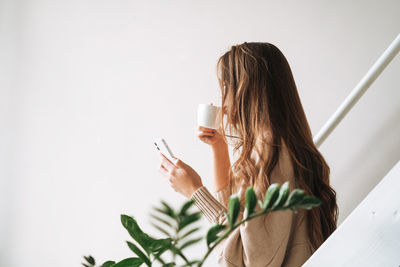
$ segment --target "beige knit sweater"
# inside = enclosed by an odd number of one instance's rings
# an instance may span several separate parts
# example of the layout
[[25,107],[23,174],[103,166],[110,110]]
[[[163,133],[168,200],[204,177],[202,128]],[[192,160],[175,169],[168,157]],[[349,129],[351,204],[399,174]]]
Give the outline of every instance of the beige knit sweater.
[[[235,267],[249,266],[252,267],[264,266],[274,267],[281,266],[290,267],[301,266],[314,252],[309,241],[306,228],[307,220],[305,216],[305,210],[299,209],[297,215],[290,210],[282,211],[275,211],[253,219],[241,225],[237,228],[225,239],[217,246],[215,250],[218,256],[218,262],[220,266]],[[196,190],[191,197],[197,206],[211,223],[228,224],[223,212],[226,211],[229,198],[232,192],[230,184],[212,195],[204,185]],[[287,151],[284,145],[278,163],[271,175],[271,183],[282,183],[285,181],[290,181],[290,191],[297,187],[294,177],[292,165]],[[244,198],[244,193],[246,189],[243,185],[237,193],[240,198]],[[265,192],[256,192],[259,199],[262,199]],[[241,219],[243,215],[243,209],[238,217]],[[260,209],[257,204],[256,211]]]

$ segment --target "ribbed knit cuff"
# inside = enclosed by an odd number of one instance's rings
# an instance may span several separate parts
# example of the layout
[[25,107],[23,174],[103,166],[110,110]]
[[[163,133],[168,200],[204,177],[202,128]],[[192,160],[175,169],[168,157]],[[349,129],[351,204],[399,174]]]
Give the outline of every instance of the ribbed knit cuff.
[[195,204],[211,223],[215,223],[218,222],[218,219],[221,215],[226,210],[225,206],[220,203],[208,190],[205,186],[203,186],[199,188],[192,194],[191,199],[193,199]]

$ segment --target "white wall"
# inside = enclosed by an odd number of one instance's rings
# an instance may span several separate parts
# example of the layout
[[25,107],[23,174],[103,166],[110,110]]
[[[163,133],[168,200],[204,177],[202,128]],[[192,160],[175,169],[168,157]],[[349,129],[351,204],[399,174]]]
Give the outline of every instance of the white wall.
[[[56,1],[1,0],[0,4],[1,54],[1,129],[0,266],[14,267],[21,266],[78,266],[84,254],[93,254],[98,260],[119,259],[132,255],[123,241],[129,238],[119,221],[119,214],[134,214],[146,230],[153,231],[148,222],[148,209],[162,198],[177,205],[185,199],[171,189],[163,176],[157,171],[159,160],[151,142],[153,136],[164,136],[177,156],[197,170],[208,186],[212,173],[212,161],[210,149],[195,137],[196,104],[219,100],[215,66],[217,60],[231,45],[247,41],[265,41],[275,43],[287,57],[291,65],[313,134],[317,132],[398,33],[400,22],[398,1],[124,1],[85,0]],[[400,98],[399,83],[400,59],[396,58],[320,148],[331,168],[332,183],[338,194],[341,222],[400,158]]]

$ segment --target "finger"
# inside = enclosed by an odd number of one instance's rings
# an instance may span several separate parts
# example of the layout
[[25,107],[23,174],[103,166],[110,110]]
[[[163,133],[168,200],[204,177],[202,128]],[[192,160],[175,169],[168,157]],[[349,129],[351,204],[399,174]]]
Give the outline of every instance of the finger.
[[178,168],[184,168],[184,167],[186,164],[178,158],[174,157],[173,156],[173,161],[174,165]]
[[173,188],[177,193],[177,189],[172,178],[169,178],[169,183],[172,189]]
[[160,173],[167,177],[170,177],[170,175],[167,169],[162,165],[161,164],[158,170]]
[[215,132],[215,129],[205,127],[201,126],[198,126],[197,130],[203,131],[206,132]]
[[175,168],[177,167],[166,157],[160,152],[161,165],[163,165],[165,169],[167,169],[168,172],[170,172]]
[[216,133],[211,133],[207,132],[197,131],[197,135],[200,136],[214,136],[215,134]]
[[200,140],[208,144],[212,141],[211,137],[199,137]]

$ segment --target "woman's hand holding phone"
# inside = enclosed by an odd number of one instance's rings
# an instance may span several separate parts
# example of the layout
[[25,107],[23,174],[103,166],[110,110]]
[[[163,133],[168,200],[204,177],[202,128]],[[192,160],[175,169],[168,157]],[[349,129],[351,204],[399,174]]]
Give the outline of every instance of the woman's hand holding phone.
[[180,193],[188,198],[200,187],[203,186],[201,178],[195,170],[190,166],[179,159],[174,157],[172,162],[166,157],[161,153],[159,153],[161,164],[159,170],[164,176],[168,178],[171,186],[175,191]]

